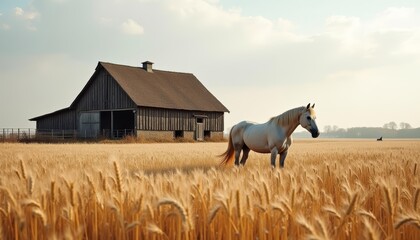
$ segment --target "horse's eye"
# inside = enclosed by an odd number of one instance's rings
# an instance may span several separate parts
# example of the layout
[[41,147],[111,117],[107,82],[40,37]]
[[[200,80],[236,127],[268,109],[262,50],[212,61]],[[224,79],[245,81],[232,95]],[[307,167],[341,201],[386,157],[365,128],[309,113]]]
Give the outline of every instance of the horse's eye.
[[307,116],[307,120],[310,121],[311,119],[311,117],[309,116]]

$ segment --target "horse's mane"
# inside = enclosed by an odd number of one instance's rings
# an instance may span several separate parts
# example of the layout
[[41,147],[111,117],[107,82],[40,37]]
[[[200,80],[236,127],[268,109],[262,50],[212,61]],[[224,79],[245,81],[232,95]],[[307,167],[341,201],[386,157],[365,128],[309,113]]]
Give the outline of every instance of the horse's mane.
[[268,121],[271,122],[275,121],[278,125],[285,126],[289,125],[290,122],[294,122],[299,121],[298,119],[303,112],[305,111],[306,107],[302,106],[297,108],[291,109],[277,116],[273,117]]

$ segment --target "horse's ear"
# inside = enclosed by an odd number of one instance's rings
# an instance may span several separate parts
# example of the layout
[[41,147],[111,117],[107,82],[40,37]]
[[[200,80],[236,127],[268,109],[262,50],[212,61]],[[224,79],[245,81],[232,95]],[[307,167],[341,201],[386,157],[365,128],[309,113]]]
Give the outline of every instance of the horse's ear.
[[315,102],[312,106],[313,109],[315,105]]
[[306,108],[309,109],[310,107],[310,103],[309,103]]

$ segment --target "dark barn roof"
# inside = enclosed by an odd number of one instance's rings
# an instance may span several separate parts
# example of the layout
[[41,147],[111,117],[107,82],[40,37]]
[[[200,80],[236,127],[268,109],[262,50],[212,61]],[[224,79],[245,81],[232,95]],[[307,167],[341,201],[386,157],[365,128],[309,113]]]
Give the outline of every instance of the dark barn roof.
[[101,66],[116,80],[123,89],[138,106],[163,108],[174,109],[228,112],[227,108],[205,88],[203,84],[191,73],[182,73],[157,70],[153,69],[153,72],[149,72],[140,67],[134,67],[109,63],[99,62],[98,67]]
[[[93,75],[83,89],[72,103],[70,107],[30,119],[32,121],[60,112],[70,110],[75,108],[79,99],[83,96],[84,92],[88,89],[97,74],[103,69],[109,73],[127,94],[137,106],[144,107],[162,108],[184,110],[207,111],[216,112],[230,112],[215,96],[211,94],[199,80],[192,73],[185,73],[156,70],[149,71],[144,67],[136,67],[103,62],[99,62]],[[152,62],[143,62],[151,67]]]

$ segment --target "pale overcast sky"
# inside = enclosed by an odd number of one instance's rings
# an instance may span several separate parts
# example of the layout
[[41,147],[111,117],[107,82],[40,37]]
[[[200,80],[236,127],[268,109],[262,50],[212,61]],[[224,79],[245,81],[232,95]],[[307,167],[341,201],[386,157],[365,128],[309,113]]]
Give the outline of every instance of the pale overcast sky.
[[318,126],[322,129],[326,125],[337,125],[344,128],[362,126],[379,127],[390,121],[410,123],[414,127],[420,127],[420,1],[355,0],[351,1],[324,0],[318,1],[246,0],[15,0],[0,0],[0,127],[35,127],[28,119],[69,106],[93,73],[98,61],[103,61],[136,66],[147,60],[154,62],[154,68],[158,69],[193,73],[231,112],[225,116],[225,129],[242,120],[262,122],[291,108],[316,102]]

